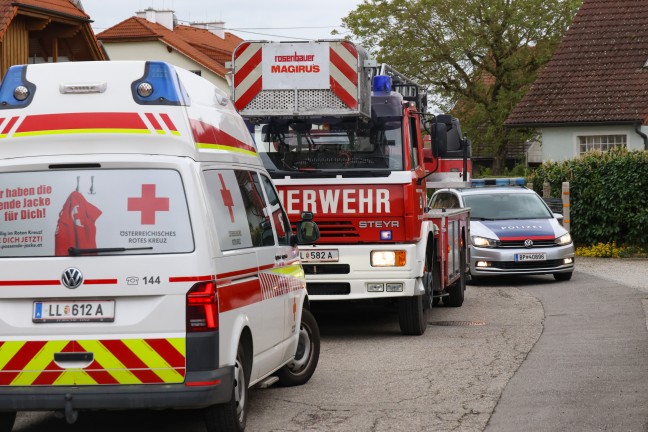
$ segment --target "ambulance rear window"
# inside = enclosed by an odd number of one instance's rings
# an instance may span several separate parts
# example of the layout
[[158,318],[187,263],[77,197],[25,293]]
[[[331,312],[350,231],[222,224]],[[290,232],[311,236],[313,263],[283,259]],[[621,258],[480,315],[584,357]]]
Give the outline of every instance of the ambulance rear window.
[[149,254],[187,253],[195,250],[187,203],[181,178],[177,171],[165,169],[114,169],[86,170],[67,170],[0,173],[0,258],[19,257],[90,256]]

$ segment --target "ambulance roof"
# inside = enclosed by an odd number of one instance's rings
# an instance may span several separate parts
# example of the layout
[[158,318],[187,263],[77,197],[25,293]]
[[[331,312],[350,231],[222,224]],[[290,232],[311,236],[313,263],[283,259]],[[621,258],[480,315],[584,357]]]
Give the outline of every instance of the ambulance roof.
[[8,71],[0,87],[0,141],[2,158],[68,154],[134,153],[182,156],[200,160],[210,160],[260,164],[255,144],[243,120],[238,114],[226,94],[208,81],[186,70],[161,62],[129,61],[106,62],[72,62],[14,66]]

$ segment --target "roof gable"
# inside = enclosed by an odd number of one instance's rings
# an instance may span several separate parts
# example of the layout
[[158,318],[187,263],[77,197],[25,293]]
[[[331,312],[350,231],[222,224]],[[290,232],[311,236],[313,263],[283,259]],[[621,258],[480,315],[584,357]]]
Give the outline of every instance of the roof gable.
[[531,126],[573,123],[615,123],[644,121],[648,113],[648,70],[644,66],[648,58],[648,0],[585,0],[557,50],[522,100],[518,103],[506,121],[508,126]]
[[20,9],[26,12],[31,10],[47,14],[57,15],[88,22],[90,21],[90,18],[85,12],[79,8],[70,0],[0,0],[0,40],[4,35],[5,31]]

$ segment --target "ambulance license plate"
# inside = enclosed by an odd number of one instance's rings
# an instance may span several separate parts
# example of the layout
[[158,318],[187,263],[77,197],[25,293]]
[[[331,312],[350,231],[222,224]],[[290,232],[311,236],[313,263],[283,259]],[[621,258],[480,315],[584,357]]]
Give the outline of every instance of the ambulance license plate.
[[332,249],[312,249],[308,250],[300,250],[300,258],[302,262],[335,262],[339,261],[339,251]]
[[115,300],[70,300],[68,301],[35,301],[33,304],[33,312],[32,321],[35,323],[51,323],[74,322],[113,322],[115,317]]
[[539,261],[546,261],[546,253],[518,253],[520,254],[515,254],[515,261],[518,262]]

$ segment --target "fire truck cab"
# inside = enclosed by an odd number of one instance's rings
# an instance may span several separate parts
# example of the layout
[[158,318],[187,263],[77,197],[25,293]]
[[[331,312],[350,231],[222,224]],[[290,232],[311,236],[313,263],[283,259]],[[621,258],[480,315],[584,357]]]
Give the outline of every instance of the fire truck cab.
[[0,432],[11,431],[17,411],[58,411],[71,424],[82,410],[167,409],[201,409],[208,431],[242,431],[246,424],[250,386],[275,381],[287,386],[307,383],[316,368],[319,355],[319,329],[309,309],[304,277],[296,244],[317,241],[318,229],[305,213],[295,236],[271,179],[261,162],[253,140],[227,95],[199,76],[164,62],[79,62],[13,66],[0,85],[0,415]]
[[[427,326],[426,315],[433,304],[443,297],[447,305],[460,306],[464,297],[469,210],[438,212],[427,208],[428,189],[434,185],[426,168],[430,163],[436,173],[440,173],[438,144],[447,146],[448,129],[444,116],[428,119],[433,146],[426,150],[424,144],[426,93],[420,86],[387,65],[380,65],[370,59],[364,49],[347,41],[283,42],[243,42],[233,52],[232,97],[236,107],[249,124],[259,147],[261,157],[276,185],[291,220],[296,223],[302,211],[314,212],[322,236],[318,242],[300,246],[300,254],[306,274],[308,292],[312,301],[385,300],[397,304],[401,331],[405,334],[422,334]],[[458,170],[452,175],[454,183],[465,181]]]

